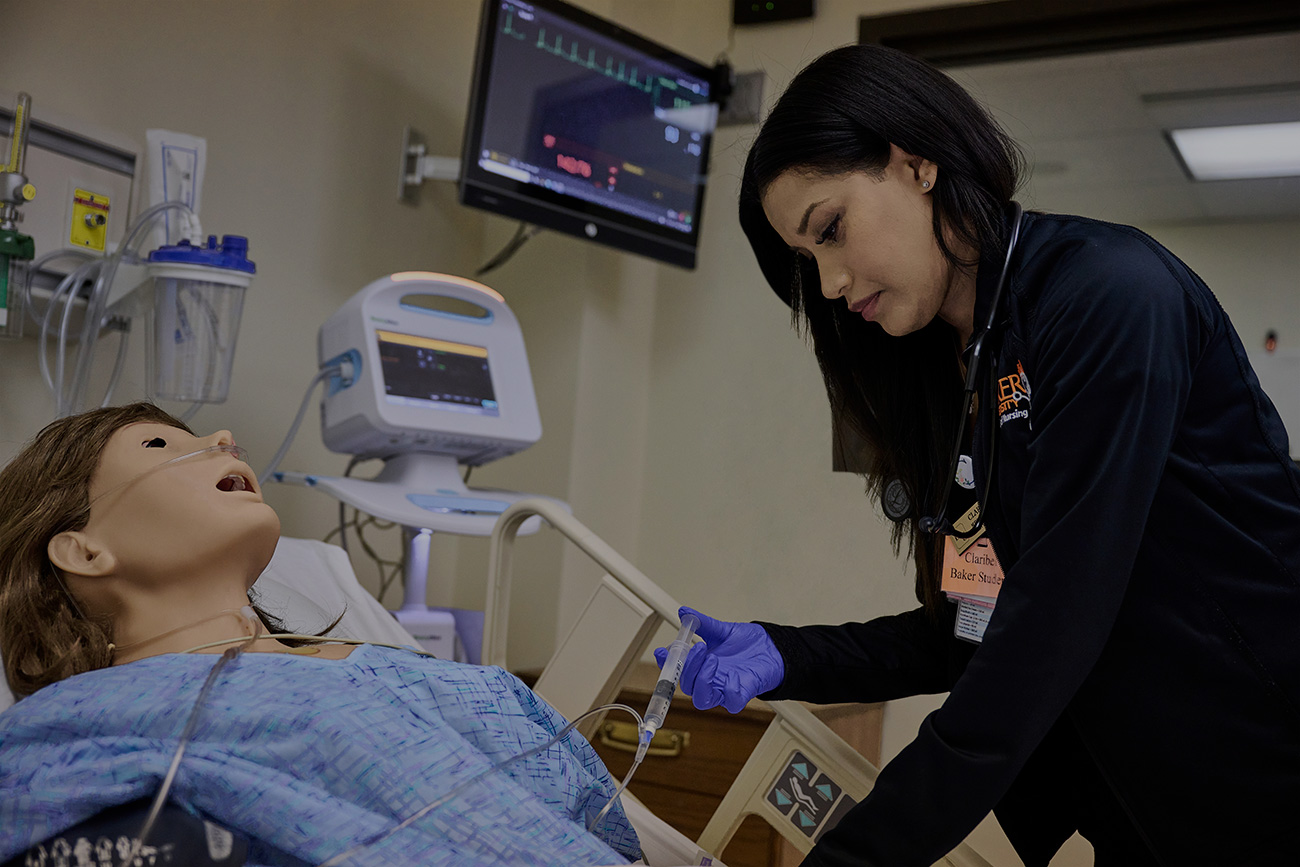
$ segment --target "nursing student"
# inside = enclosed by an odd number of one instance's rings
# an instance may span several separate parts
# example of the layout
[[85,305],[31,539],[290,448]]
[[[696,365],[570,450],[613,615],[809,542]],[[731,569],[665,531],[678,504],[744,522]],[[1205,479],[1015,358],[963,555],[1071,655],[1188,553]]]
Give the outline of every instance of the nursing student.
[[1228,316],[1195,272],[1137,229],[1079,217],[1022,211],[1013,199],[1023,164],[1017,148],[982,107],[945,75],[912,56],[870,45],[830,51],[798,74],[765,121],[747,157],[739,216],[764,277],[812,340],[834,416],[866,442],[867,485],[915,562],[917,609],[864,622],[796,627],[701,618],[700,642],[689,655],[680,684],[698,706],[738,710],[752,698],[874,703],[919,694],[948,694],[911,743],[882,770],[874,790],[815,845],[805,865],[930,865],[958,844],[992,810],[1027,867],[1043,866],[1076,830],[1092,843],[1098,867],[1276,865],[1300,860],[1295,821],[1300,802],[1300,481],[1279,416],[1256,379]]

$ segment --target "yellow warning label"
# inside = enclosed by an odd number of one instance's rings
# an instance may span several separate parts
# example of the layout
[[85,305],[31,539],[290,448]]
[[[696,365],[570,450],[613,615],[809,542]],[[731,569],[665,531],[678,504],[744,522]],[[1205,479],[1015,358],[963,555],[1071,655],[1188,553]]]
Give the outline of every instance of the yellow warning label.
[[110,197],[82,189],[75,189],[74,193],[69,241],[73,246],[104,252],[106,244],[107,225],[110,208]]

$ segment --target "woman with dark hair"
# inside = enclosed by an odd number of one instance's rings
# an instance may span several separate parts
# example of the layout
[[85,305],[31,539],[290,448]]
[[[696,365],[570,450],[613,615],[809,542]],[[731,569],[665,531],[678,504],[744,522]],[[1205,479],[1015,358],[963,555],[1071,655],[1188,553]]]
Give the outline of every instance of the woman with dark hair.
[[1074,217],[1025,212],[1012,201],[1022,162],[1015,145],[958,85],[917,58],[875,46],[833,50],[798,74],[765,121],[747,157],[739,217],[765,277],[811,336],[836,423],[861,439],[867,485],[914,556],[918,610],[861,623],[799,627],[717,621],[704,616],[681,682],[698,706],[737,710],[752,698],[877,702],[918,694],[949,693],[909,745],[883,770],[872,793],[820,839],[805,864],[930,865],[951,849],[992,809],[1026,865],[1044,865],[1076,829],[1093,844],[1097,865],[1249,865],[1295,861],[1294,814],[1300,791],[1300,481],[1279,416],[1264,395],[1227,316],[1202,281],[1168,251],[1138,230]]

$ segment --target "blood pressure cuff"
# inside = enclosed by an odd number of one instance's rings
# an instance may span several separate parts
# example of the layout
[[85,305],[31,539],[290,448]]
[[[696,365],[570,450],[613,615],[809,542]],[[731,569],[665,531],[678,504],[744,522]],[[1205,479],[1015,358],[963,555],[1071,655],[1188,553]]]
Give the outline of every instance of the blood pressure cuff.
[[[127,863],[151,805],[150,799],[144,799],[110,809],[33,847],[4,863],[1,867],[27,867],[31,865],[93,865],[97,867],[117,867]],[[143,867],[191,867],[239,867],[247,862],[247,840],[216,824],[196,817],[177,806],[167,805],[161,810],[146,843],[129,863]]]

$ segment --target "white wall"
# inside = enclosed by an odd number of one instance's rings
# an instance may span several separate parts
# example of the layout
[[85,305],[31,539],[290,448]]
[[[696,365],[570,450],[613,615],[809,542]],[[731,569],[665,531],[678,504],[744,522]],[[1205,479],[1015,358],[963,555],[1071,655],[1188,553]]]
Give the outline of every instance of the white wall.
[[1261,349],[1266,331],[1277,330],[1281,347],[1300,349],[1300,220],[1275,220],[1271,221],[1246,221],[1208,225],[1154,225],[1142,227],[1188,264],[1212,289],[1229,314],[1248,351]]

